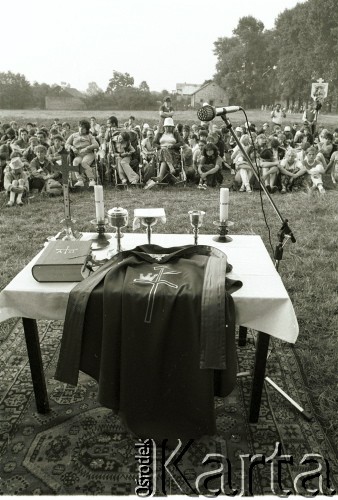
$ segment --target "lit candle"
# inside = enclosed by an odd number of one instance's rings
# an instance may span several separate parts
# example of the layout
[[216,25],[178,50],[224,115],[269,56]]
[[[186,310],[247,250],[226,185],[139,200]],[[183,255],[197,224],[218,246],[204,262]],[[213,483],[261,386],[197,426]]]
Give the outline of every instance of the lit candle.
[[103,185],[95,185],[94,188],[95,205],[97,222],[104,222],[105,218],[104,209],[103,188]]
[[220,221],[224,221],[228,220],[228,215],[229,195],[229,189],[227,188],[221,188],[220,191]]

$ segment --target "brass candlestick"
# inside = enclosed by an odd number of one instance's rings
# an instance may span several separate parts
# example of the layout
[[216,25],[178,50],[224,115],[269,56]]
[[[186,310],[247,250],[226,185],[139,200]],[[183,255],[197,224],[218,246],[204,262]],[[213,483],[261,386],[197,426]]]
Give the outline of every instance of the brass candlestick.
[[94,250],[98,250],[104,248],[109,245],[109,240],[111,239],[111,235],[107,234],[105,234],[106,224],[108,223],[108,219],[106,218],[103,220],[99,221],[96,219],[91,220],[91,224],[96,225],[96,230],[98,234],[97,236],[92,238],[92,249]]
[[204,211],[194,210],[188,212],[190,219],[191,226],[193,227],[194,240],[194,244],[197,245],[198,243],[198,238],[199,228],[202,226],[205,213]]
[[217,242],[224,243],[233,241],[231,237],[227,236],[229,229],[227,229],[235,224],[231,221],[226,220],[224,221],[214,221],[213,224],[218,227],[218,235],[213,237],[213,240]]
[[128,211],[120,207],[115,207],[107,212],[109,223],[116,231],[115,235],[114,235],[117,240],[117,244],[116,253],[121,252],[121,240],[123,236],[121,229],[127,226],[128,222]]
[[63,198],[64,206],[64,210],[65,218],[61,222],[64,226],[63,230],[59,234],[57,238],[58,239],[69,241],[81,239],[82,234],[74,228],[74,224],[76,221],[72,219],[71,214],[70,206],[69,189],[69,168],[67,154],[62,154],[61,156],[62,166],[61,164],[62,176]]

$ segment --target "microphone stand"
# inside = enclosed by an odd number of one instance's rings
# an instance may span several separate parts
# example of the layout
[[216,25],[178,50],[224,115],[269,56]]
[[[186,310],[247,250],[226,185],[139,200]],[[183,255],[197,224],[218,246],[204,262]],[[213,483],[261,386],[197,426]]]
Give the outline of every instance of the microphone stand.
[[230,121],[227,117],[226,112],[220,116],[224,122],[235,142],[252,169],[253,173],[258,181],[262,190],[263,190],[282,224],[281,228],[278,234],[279,240],[278,244],[276,246],[274,254],[275,263],[275,267],[278,271],[280,261],[282,260],[284,246],[290,239],[293,243],[297,242],[290,228],[288,223],[288,219],[284,219],[265,186],[261,179],[260,175],[253,163],[240,142],[237,136],[233,130],[232,125]]
[[[220,115],[225,124],[236,143],[239,149],[251,167],[254,174],[259,183],[262,190],[263,190],[282,224],[280,231],[278,233],[279,240],[276,246],[274,254],[275,263],[275,267],[278,272],[279,264],[282,259],[284,246],[290,239],[294,244],[296,240],[288,224],[288,220],[283,218],[280,212],[262,181],[259,173],[233,130],[232,125],[226,113]],[[269,336],[262,332],[258,332],[256,351],[256,365],[261,354],[263,358],[263,362],[264,366],[260,366],[260,370],[265,372],[265,365],[267,358],[272,351],[268,352]],[[269,384],[286,399],[292,404],[295,409],[301,413],[306,420],[311,420],[311,416],[295,401],[286,393],[273,381],[268,377],[264,376],[264,380]],[[247,328],[239,326],[239,345],[243,346],[246,342]],[[253,383],[253,392],[260,403],[261,395],[261,389],[256,388],[259,377],[255,373]],[[258,410],[251,408],[249,422],[258,422]],[[239,376],[249,375],[249,372],[242,372]]]

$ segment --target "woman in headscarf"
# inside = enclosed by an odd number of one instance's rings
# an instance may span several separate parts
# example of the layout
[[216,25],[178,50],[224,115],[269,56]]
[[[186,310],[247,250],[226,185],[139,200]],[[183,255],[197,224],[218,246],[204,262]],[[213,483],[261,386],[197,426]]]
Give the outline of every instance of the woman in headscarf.
[[155,137],[154,144],[160,147],[159,157],[160,165],[158,177],[152,178],[156,182],[162,182],[165,177],[168,177],[168,181],[172,181],[177,182],[178,180],[177,176],[179,173],[181,168],[180,161],[180,148],[184,145],[183,140],[179,133],[174,130],[174,123],[173,118],[169,117],[164,119],[164,132],[158,132]]

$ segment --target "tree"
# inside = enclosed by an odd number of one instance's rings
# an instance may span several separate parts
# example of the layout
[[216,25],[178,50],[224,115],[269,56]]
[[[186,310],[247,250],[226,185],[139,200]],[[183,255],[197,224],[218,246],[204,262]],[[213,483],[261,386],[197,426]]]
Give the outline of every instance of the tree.
[[146,81],[142,81],[139,86],[139,90],[143,92],[150,92],[150,89]]
[[110,94],[121,88],[132,87],[134,86],[134,78],[128,73],[121,73],[117,71],[113,70],[113,76],[109,81],[109,83],[107,89],[107,93]]
[[276,20],[276,35],[281,47],[279,54],[279,76],[281,83],[281,95],[285,98],[298,99],[302,101],[309,101],[311,84],[320,77],[329,82],[329,99],[337,98],[338,86],[338,63],[337,59],[338,39],[338,16],[336,0],[309,0],[303,4],[299,4],[293,9],[284,11]]
[[3,73],[5,72],[0,72],[0,107],[7,109],[22,109],[31,105],[32,96],[30,83],[26,80],[25,76],[19,73],[15,74],[11,72]]
[[311,83],[321,78],[329,84],[328,105],[338,104],[338,59],[336,55],[338,48],[338,19],[337,0],[308,0],[290,9],[285,9],[276,19],[274,29],[265,31],[263,23],[250,16],[242,17],[233,32],[234,36],[229,38],[219,38],[214,44],[214,52],[217,58],[215,81],[227,90],[231,102],[242,105],[256,106],[260,104],[268,104],[281,100],[291,103],[298,101],[300,104],[310,100]]
[[40,84],[39,83],[35,81],[31,89],[32,97],[32,105],[39,108],[44,109],[45,107],[45,99],[51,88],[48,84],[44,83]]
[[251,16],[247,16],[240,19],[237,26],[233,32],[235,36],[230,38],[220,38],[214,43],[215,47],[214,52],[218,59],[216,67],[217,71],[215,79],[219,85],[226,89],[232,102],[240,103],[243,106],[249,106],[253,107],[261,104],[266,94],[266,89],[262,85],[262,81],[261,74],[265,71],[267,66],[266,53],[267,52],[264,33],[264,26],[262,22],[257,20]]
[[98,86],[96,82],[89,82],[88,85],[86,92],[87,95],[91,97],[95,96],[99,94],[103,93],[103,90]]

